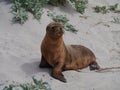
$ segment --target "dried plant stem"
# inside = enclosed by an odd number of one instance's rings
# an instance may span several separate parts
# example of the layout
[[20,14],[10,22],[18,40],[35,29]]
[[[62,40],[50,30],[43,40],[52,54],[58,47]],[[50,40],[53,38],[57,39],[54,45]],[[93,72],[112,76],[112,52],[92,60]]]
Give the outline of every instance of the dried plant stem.
[[104,71],[107,72],[109,70],[116,69],[120,69],[120,67],[109,67],[105,68],[101,68],[100,70],[96,70],[96,72],[100,72]]
[[[103,73],[104,72],[110,72],[112,70],[120,70],[120,67],[105,67],[107,68],[102,68],[98,70],[95,70],[95,72]],[[80,70],[75,70],[75,71],[80,72],[85,72]]]

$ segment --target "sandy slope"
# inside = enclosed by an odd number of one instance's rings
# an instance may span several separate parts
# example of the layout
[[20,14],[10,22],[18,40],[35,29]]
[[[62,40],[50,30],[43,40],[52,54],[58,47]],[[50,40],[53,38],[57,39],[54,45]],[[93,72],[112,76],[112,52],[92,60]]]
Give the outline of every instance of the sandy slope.
[[70,23],[74,25],[80,31],[76,34],[74,34],[69,32],[65,32],[64,39],[66,44],[81,44],[90,48],[95,54],[97,58],[97,60],[101,67],[105,67],[120,66],[120,24],[116,24],[112,23],[111,22],[115,16],[120,18],[120,15],[115,13],[99,14],[93,12],[92,7],[96,5],[109,5],[118,2],[120,6],[120,0],[89,0],[89,4],[85,14],[83,14],[89,17],[86,19],[78,17],[81,16],[81,15],[68,5],[65,7],[58,8],[47,6],[44,12],[45,12],[40,22],[34,20],[32,16],[30,18],[24,25],[14,24],[13,24],[11,20],[13,16],[10,12],[10,10],[11,4],[7,3],[6,0],[1,0],[0,3],[0,90],[2,90],[3,86],[13,81],[16,81],[21,83],[31,81],[31,77],[34,76],[39,79],[43,78],[42,79],[50,84],[53,90],[120,90],[120,70],[117,70],[103,73],[91,72],[87,69],[83,70],[83,72],[69,71],[64,72],[64,74],[66,78],[68,83],[65,84],[56,80],[49,76],[50,70],[48,69],[39,69],[38,67],[40,60],[40,53],[39,46],[44,36],[45,32],[46,25],[50,22],[51,22],[51,19],[46,16],[46,11],[49,10],[54,11],[58,14],[66,14],[69,19],[70,19]]

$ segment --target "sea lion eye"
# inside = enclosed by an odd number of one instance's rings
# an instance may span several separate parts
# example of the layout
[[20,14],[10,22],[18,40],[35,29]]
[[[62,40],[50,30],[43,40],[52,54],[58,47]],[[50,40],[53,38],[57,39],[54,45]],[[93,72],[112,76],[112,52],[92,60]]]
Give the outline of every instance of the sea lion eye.
[[54,31],[55,31],[55,27],[51,27],[51,30]]
[[60,30],[62,30],[62,27],[60,27]]

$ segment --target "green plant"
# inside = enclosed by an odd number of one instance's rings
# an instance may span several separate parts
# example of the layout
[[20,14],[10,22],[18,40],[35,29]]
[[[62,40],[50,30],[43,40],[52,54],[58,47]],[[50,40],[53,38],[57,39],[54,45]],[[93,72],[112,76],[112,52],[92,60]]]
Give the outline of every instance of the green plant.
[[85,11],[86,6],[88,2],[88,0],[70,0],[70,1],[79,13],[83,14]]
[[120,18],[116,17],[114,17],[112,22],[118,24],[120,24]]
[[[70,2],[77,11],[82,14],[84,13],[86,6],[88,2],[88,0],[69,0],[67,1],[71,1]],[[59,4],[65,6],[67,0],[49,0],[49,2],[48,3],[55,6],[58,6]]]
[[66,4],[66,0],[49,0],[49,2],[48,3],[55,6],[59,5],[59,4],[64,6]]
[[[29,16],[28,18],[28,12],[32,13],[35,19],[40,20],[41,17],[43,13],[43,7],[48,4],[54,5],[56,6],[60,4],[61,5],[65,6],[67,0],[17,0],[12,0],[13,4],[12,8],[12,12],[14,15],[13,21],[18,22],[21,24],[25,24],[23,23],[27,21],[25,20],[28,20]],[[82,14],[84,13],[86,6],[86,5],[88,2],[88,0],[69,0],[67,1],[70,1],[72,4],[76,9],[76,10]]]
[[58,22],[64,25],[64,29],[67,31],[69,31],[75,33],[79,30],[77,30],[75,29],[73,25],[69,24],[68,21],[69,21],[65,15],[56,15],[55,13],[51,13],[49,11],[47,15],[52,18],[53,21]]
[[101,6],[103,7],[97,6],[95,7],[94,8],[95,12],[100,13],[100,12],[104,14],[108,12],[107,11],[106,6]]
[[65,15],[57,15],[54,13],[52,13],[48,11],[48,12],[47,16],[51,17],[53,21],[62,23],[63,24],[67,23],[69,21]]
[[51,90],[51,89],[48,83],[47,82],[43,82],[41,79],[40,81],[34,78],[33,79],[33,83],[19,84],[10,84],[9,86],[5,86],[3,90]]
[[14,15],[14,21],[17,21],[22,24],[28,19],[28,12],[32,13],[35,19],[36,18],[38,21],[40,19],[43,12],[43,9],[42,9],[44,5],[46,5],[48,2],[48,0],[11,0],[13,1],[12,12]]
[[28,18],[28,14],[27,14],[25,9],[24,8],[20,8],[15,11],[17,12],[13,12],[14,16],[13,21],[16,22],[20,22],[18,23],[23,24]]
[[116,9],[119,7],[118,6],[118,2],[117,4],[109,6],[108,8],[105,6],[100,6],[102,7],[98,6],[92,8],[96,11],[95,12],[99,13],[103,13],[104,14],[110,11],[114,12],[115,12],[115,13],[120,11]]
[[21,3],[18,2],[18,0],[13,0],[13,4],[14,3],[12,7],[12,11],[13,9],[12,14],[13,12],[14,16],[13,20],[16,22],[18,22],[22,24],[28,19],[28,14],[27,14],[25,9],[21,7]]
[[68,31],[75,33],[79,30],[77,30],[75,29],[74,26],[68,23],[67,22],[64,26],[65,30]]
[[118,7],[118,2],[117,4],[109,6],[109,10],[112,11],[116,11]]

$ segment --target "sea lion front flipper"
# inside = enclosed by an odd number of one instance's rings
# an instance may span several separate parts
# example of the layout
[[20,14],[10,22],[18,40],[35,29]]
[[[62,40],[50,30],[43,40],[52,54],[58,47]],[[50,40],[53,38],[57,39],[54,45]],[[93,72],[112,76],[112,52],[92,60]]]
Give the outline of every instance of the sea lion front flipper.
[[42,68],[50,68],[53,67],[49,65],[49,64],[43,56],[42,54],[41,61],[39,67]]
[[63,74],[61,73],[57,73],[53,71],[51,75],[52,77],[61,81],[65,83],[67,82]]
[[51,75],[52,77],[61,81],[65,83],[67,82],[66,79],[65,79],[63,74],[62,73],[62,69],[60,68],[62,68],[60,63],[56,64],[55,65],[53,68],[52,74]]

